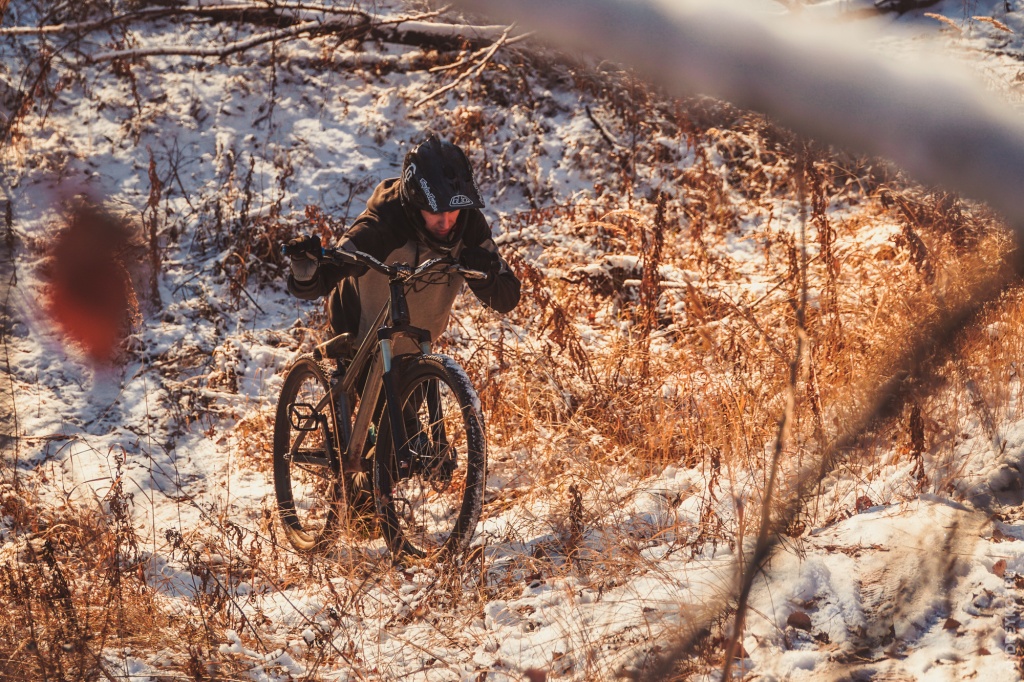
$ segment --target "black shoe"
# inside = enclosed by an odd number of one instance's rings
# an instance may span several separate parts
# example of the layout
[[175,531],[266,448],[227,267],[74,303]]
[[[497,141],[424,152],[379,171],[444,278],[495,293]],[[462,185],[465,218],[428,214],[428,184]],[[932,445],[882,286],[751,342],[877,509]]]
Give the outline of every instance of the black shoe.
[[354,336],[350,333],[346,332],[335,336],[314,348],[314,355],[318,360],[322,358],[336,360],[339,368],[340,369],[348,365],[355,353]]

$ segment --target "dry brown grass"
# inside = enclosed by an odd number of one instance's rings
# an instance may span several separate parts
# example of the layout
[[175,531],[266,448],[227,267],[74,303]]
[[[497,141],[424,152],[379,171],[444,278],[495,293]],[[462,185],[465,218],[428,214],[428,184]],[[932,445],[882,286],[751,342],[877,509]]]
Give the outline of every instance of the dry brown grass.
[[[0,679],[118,679],[106,652],[127,649],[143,659],[166,651],[166,675],[198,680],[243,676],[253,659],[221,651],[225,629],[236,630],[244,646],[261,653],[277,651],[308,627],[318,635],[302,656],[311,678],[330,666],[366,673],[355,649],[335,643],[357,616],[394,631],[426,621],[464,648],[480,644],[459,637],[488,600],[511,597],[528,581],[571,576],[599,593],[661,568],[643,552],[660,543],[674,553],[699,558],[708,547],[742,548],[759,529],[756,520],[796,345],[798,308],[805,274],[811,298],[790,437],[783,446],[781,506],[799,470],[822,452],[891,368],[888,362],[924,323],[960,302],[973,285],[996,270],[1010,243],[993,216],[956,198],[907,184],[877,164],[829,155],[756,117],[719,104],[664,102],[629,79],[581,72],[573,72],[581,91],[596,96],[592,115],[605,129],[607,150],[597,159],[593,196],[568,205],[552,205],[534,176],[522,181],[531,207],[508,221],[503,249],[524,283],[524,301],[503,324],[472,304],[458,310],[464,334],[440,348],[458,355],[480,389],[496,471],[514,484],[494,492],[484,514],[542,510],[495,548],[493,543],[458,566],[393,568],[379,541],[354,529],[330,557],[298,556],[280,542],[272,502],[245,520],[224,509],[202,510],[200,525],[165,538],[155,554],[142,551],[126,518],[132,503],[120,490],[99,508],[35,499],[27,489],[4,488],[2,510],[19,542],[17,555],[0,558]],[[903,467],[902,483],[870,493],[875,504],[902,502],[924,491],[961,494],[971,486],[972,458],[963,456],[963,433],[978,423],[998,450],[1000,421],[1023,416],[1018,360],[1024,347],[1024,297],[1016,290],[992,306],[984,323],[959,337],[959,362],[919,368],[911,403],[866,436],[792,527],[793,535],[851,514],[872,483]],[[282,265],[273,245],[301,228],[338,229],[313,208],[302,225],[240,215],[232,232],[235,249],[222,265],[236,299]],[[319,596],[319,610],[283,635],[267,635],[264,620],[238,606],[252,592]],[[269,472],[272,410],[252,408],[233,427],[242,467]],[[199,585],[185,612],[168,606],[158,565],[168,556]],[[700,471],[705,486],[660,497],[643,480],[670,466]],[[454,137],[471,144],[494,123],[469,106],[452,112]],[[503,74],[488,73],[479,86],[490,97],[524,87],[515,65]],[[230,201],[243,204],[253,200],[246,167],[231,170]],[[511,172],[512,154],[488,157],[487,181],[499,184]],[[721,663],[720,631],[686,670]],[[804,210],[810,255],[805,272],[793,219]],[[307,347],[325,321],[319,310],[292,343]],[[695,164],[679,164],[678,151],[649,141],[665,135],[693,153]],[[213,406],[199,404],[181,420],[214,423]],[[609,673],[583,655],[574,674],[592,677]],[[657,166],[658,191],[638,194],[645,170]],[[658,512],[645,516],[622,511],[643,497]],[[679,505],[696,502],[700,521],[680,521]],[[891,225],[894,239],[869,239],[879,224]],[[413,578],[425,581],[413,600],[402,591]],[[636,647],[642,644],[594,640],[592,646]],[[859,211],[829,212],[835,205],[858,205]],[[227,391],[238,384],[211,372]],[[555,223],[558,237],[537,229]],[[582,165],[593,156],[572,149]],[[167,371],[197,360],[181,357]],[[737,244],[751,255],[739,261]]]
[[214,636],[215,617],[207,621],[205,630],[194,620],[174,616],[163,605],[151,571],[153,559],[138,544],[130,518],[131,499],[116,485],[98,510],[67,501],[58,507],[33,497],[30,491],[4,486],[2,507],[19,539],[0,560],[0,602],[4,606],[0,624],[0,680],[122,680],[127,673],[114,651],[165,651],[167,675],[185,674],[203,680],[209,664],[219,665],[216,653],[220,638]]
[[[555,537],[565,538],[563,551],[544,551],[541,571],[577,573],[583,565],[589,577],[617,580],[653,569],[637,555],[635,533],[618,533],[610,510],[625,501],[623,490],[607,484],[625,470],[638,479],[672,465],[704,469],[708,481],[738,492],[753,480],[755,506],[765,482],[769,444],[774,440],[796,333],[795,307],[801,293],[800,243],[769,216],[759,229],[739,228],[728,202],[744,216],[757,209],[722,194],[720,177],[701,174],[699,164],[668,205],[676,211],[670,227],[656,217],[659,203],[634,199],[628,211],[583,206],[525,213],[513,231],[517,252],[533,252],[529,226],[559,221],[576,225],[598,257],[635,254],[637,271],[573,274],[570,262],[546,251],[547,266],[564,275],[544,278],[524,259],[512,259],[526,285],[524,302],[511,317],[511,327],[530,332],[486,344],[466,361],[482,386],[490,426],[499,449],[525,449],[539,488],[518,499],[525,507],[543,498],[565,500],[550,521]],[[754,206],[769,192],[792,191],[805,182],[811,256],[806,269],[812,304],[806,312],[807,351],[801,367],[791,437],[785,445],[779,511],[796,483],[794,476],[844,430],[873,387],[888,379],[894,356],[917,340],[917,331],[962,304],[973,289],[1002,268],[1013,245],[1002,225],[988,212],[949,195],[905,184],[900,179],[806,147],[777,151],[776,176],[767,177],[764,165],[746,176],[740,163],[750,155],[736,152],[733,181],[744,186]],[[1017,362],[1023,337],[1019,293],[1006,294],[981,324],[957,335],[956,364],[924,362],[909,375],[911,401],[897,416],[875,426],[792,527],[793,534],[855,513],[859,505],[900,503],[925,491],[961,495],[977,482],[971,458],[958,446],[970,424],[981,424],[994,451],[1002,447],[997,423],[1021,416]],[[651,537],[672,533],[693,548],[709,542],[738,546],[739,538],[758,532],[758,524],[737,514],[724,518],[716,511],[716,484],[698,494],[707,513],[698,529],[667,525],[650,529]],[[643,302],[645,233],[661,229],[664,247],[658,262],[690,273],[682,286],[662,290],[653,325]],[[759,243],[765,266],[778,275],[765,294],[752,303],[739,298],[732,284],[750,276],[745,264],[732,262],[721,246],[736,237]],[[566,560],[578,544],[580,518],[591,538],[600,536],[601,555],[584,562]],[[718,145],[738,136],[748,143],[761,132],[740,126],[741,132],[715,131]],[[893,238],[881,242],[867,238],[881,224],[892,224]],[[860,211],[832,216],[826,209],[836,203],[859,204]],[[583,491],[582,510],[571,511],[569,488]],[[880,489],[875,480],[896,481]]]

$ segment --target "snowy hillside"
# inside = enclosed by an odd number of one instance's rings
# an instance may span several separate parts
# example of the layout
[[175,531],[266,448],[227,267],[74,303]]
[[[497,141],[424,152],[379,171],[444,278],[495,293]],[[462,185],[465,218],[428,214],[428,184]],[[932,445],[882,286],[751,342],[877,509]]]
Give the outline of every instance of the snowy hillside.
[[[67,2],[24,1],[6,5],[0,25],[0,153],[2,346],[0,400],[0,679],[500,680],[649,678],[720,679],[736,613],[737,567],[753,553],[774,456],[779,460],[771,517],[789,521],[750,598],[731,673],[738,679],[1020,679],[1024,655],[1016,630],[1024,603],[1024,515],[1020,514],[1024,429],[1019,363],[1024,344],[1024,297],[1009,277],[1011,240],[991,210],[914,182],[885,161],[822,147],[752,113],[705,97],[671,99],[613,63],[557,53],[516,32],[427,3],[384,0],[348,4]],[[475,166],[496,241],[524,284],[523,303],[505,318],[463,295],[440,347],[463,363],[477,387],[487,422],[490,460],[484,513],[470,553],[449,565],[394,563],[376,534],[352,532],[326,555],[298,554],[286,542],[277,520],[271,468],[274,410],[288,364],[325,337],[324,306],[288,296],[280,245],[310,232],[333,242],[351,224],[380,180],[398,175],[404,155],[430,129],[463,146]],[[928,38],[975,69],[997,99],[1019,107],[1024,2],[943,2],[921,9],[863,19],[870,2],[802,2],[808,15],[873,22],[880,50],[898,52]],[[83,300],[115,302],[92,311],[109,322],[82,335],[78,312]],[[881,385],[894,387],[869,424],[860,423]],[[760,2],[760,11],[782,15],[800,3]],[[120,309],[116,282],[132,283]]]

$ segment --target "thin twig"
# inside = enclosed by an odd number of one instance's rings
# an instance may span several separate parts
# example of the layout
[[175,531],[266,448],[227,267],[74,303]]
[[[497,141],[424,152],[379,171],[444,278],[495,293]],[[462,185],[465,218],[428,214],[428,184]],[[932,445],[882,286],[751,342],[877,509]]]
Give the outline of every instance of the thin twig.
[[[485,46],[462,58],[455,62],[449,64],[431,67],[428,72],[433,73],[437,73],[458,68],[472,62],[488,50],[491,46]],[[525,33],[509,39],[504,43],[506,47],[517,43],[531,37],[532,33]]]
[[625,147],[610,135],[610,134],[600,122],[595,117],[589,105],[584,106],[587,115],[605,141],[614,149],[624,149]]
[[452,82],[423,97],[413,104],[413,108],[417,108],[432,99],[453,89],[460,83],[472,75],[479,75],[499,48],[506,44],[508,35],[515,26],[514,24],[507,27],[500,38],[489,48],[475,68],[468,70]]
[[256,301],[252,296],[245,288],[244,286],[240,286],[240,289],[245,295],[262,314],[266,314],[266,312]]

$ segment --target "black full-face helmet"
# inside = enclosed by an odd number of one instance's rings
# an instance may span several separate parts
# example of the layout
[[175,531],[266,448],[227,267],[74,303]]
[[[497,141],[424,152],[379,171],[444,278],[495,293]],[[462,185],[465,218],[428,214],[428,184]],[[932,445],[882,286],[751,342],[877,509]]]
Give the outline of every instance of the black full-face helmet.
[[[407,154],[404,160],[401,182],[401,193],[403,201],[407,207],[436,214],[450,211],[483,208],[484,204],[480,196],[469,161],[462,149],[431,134],[426,140]],[[420,220],[413,220],[422,241],[443,253],[448,253],[461,238],[464,221],[461,217],[447,241],[441,241],[426,231]]]

